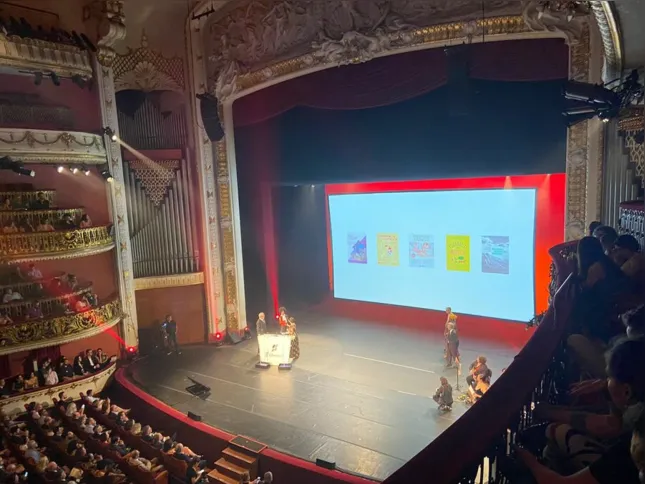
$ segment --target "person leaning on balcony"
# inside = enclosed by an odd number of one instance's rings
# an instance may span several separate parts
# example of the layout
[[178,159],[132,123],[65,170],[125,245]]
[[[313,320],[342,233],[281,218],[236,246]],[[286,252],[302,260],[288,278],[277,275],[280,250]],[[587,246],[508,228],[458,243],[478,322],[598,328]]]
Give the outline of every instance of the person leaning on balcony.
[[7,288],[5,291],[2,302],[4,303],[2,304],[7,304],[16,301],[22,300],[23,298],[21,294],[16,291],[14,291],[10,288]]
[[80,220],[80,221],[79,225],[81,229],[92,227],[92,222],[88,214],[83,214]]
[[[639,420],[632,424],[629,432],[622,432],[613,445],[600,449],[601,454],[586,467],[571,475],[563,476],[544,465],[532,454],[525,449],[517,448],[516,453],[518,460],[526,465],[538,484],[636,484],[640,482],[639,473],[642,464],[639,446],[631,447],[635,439],[637,445],[641,442],[643,413],[641,412]],[[645,402],[645,372],[641,369],[645,368],[645,337],[633,339],[624,339],[617,342],[607,353],[607,380],[606,389],[613,404],[622,412]]]

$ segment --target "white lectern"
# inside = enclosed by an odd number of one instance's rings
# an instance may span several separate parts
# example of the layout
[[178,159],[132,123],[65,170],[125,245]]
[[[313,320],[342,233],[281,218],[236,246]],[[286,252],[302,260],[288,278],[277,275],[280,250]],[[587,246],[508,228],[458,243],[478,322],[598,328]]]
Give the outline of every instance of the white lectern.
[[291,343],[291,336],[284,334],[264,334],[258,336],[258,340],[260,353],[260,361],[274,365],[286,364],[291,363],[290,355]]

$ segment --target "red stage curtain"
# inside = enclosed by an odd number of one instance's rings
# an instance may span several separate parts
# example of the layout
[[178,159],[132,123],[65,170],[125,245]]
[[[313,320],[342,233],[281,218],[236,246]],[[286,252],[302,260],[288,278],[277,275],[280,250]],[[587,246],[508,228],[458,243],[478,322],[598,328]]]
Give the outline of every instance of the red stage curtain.
[[[448,81],[448,67],[444,50],[439,48],[382,57],[363,64],[328,69],[280,83],[241,98],[234,103],[234,118],[236,126],[243,126],[259,123],[279,115],[297,106],[336,110],[363,109],[389,105],[408,100],[443,86]],[[540,39],[472,44],[470,54],[470,76],[476,79],[506,81],[547,81],[567,78],[568,68],[568,48],[562,39]]]

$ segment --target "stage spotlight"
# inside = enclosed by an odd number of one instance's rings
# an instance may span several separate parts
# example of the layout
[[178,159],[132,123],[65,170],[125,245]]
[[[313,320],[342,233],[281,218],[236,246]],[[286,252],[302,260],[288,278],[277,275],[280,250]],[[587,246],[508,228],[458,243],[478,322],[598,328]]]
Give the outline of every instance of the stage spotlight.
[[10,170],[20,175],[34,177],[35,173],[33,170],[26,168],[21,164],[8,156],[0,157],[0,169]]
[[52,82],[55,86],[60,86],[61,84],[60,78],[59,77],[56,73],[52,72],[51,71],[50,75]]
[[100,170],[101,177],[102,176],[108,183],[112,183],[114,180],[107,167],[105,167]]
[[41,85],[43,77],[43,73],[41,72],[36,72],[34,75],[34,84],[37,86]]
[[117,140],[117,136],[115,132],[109,127],[105,127],[104,129],[103,127],[103,133],[108,136],[110,137],[111,141],[116,142]]
[[77,167],[70,167],[70,171],[75,175],[78,174],[79,170],[79,168]]
[[91,172],[88,167],[83,166],[82,169],[83,173],[87,176],[88,176],[92,173]]
[[56,170],[59,174],[64,172],[65,167],[61,165],[59,165],[56,169]]
[[82,77],[83,76],[78,75],[74,75],[71,79],[73,83],[79,87],[79,88],[84,89],[87,85],[87,80]]

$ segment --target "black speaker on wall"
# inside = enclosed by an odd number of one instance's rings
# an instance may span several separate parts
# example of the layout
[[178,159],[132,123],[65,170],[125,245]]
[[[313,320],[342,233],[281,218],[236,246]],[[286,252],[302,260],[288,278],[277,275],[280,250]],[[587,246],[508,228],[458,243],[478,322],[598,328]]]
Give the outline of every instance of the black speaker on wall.
[[196,96],[200,101],[200,109],[203,125],[208,137],[212,141],[219,141],[223,139],[224,133],[219,116],[218,101],[216,97],[204,92],[203,94],[197,94]]

